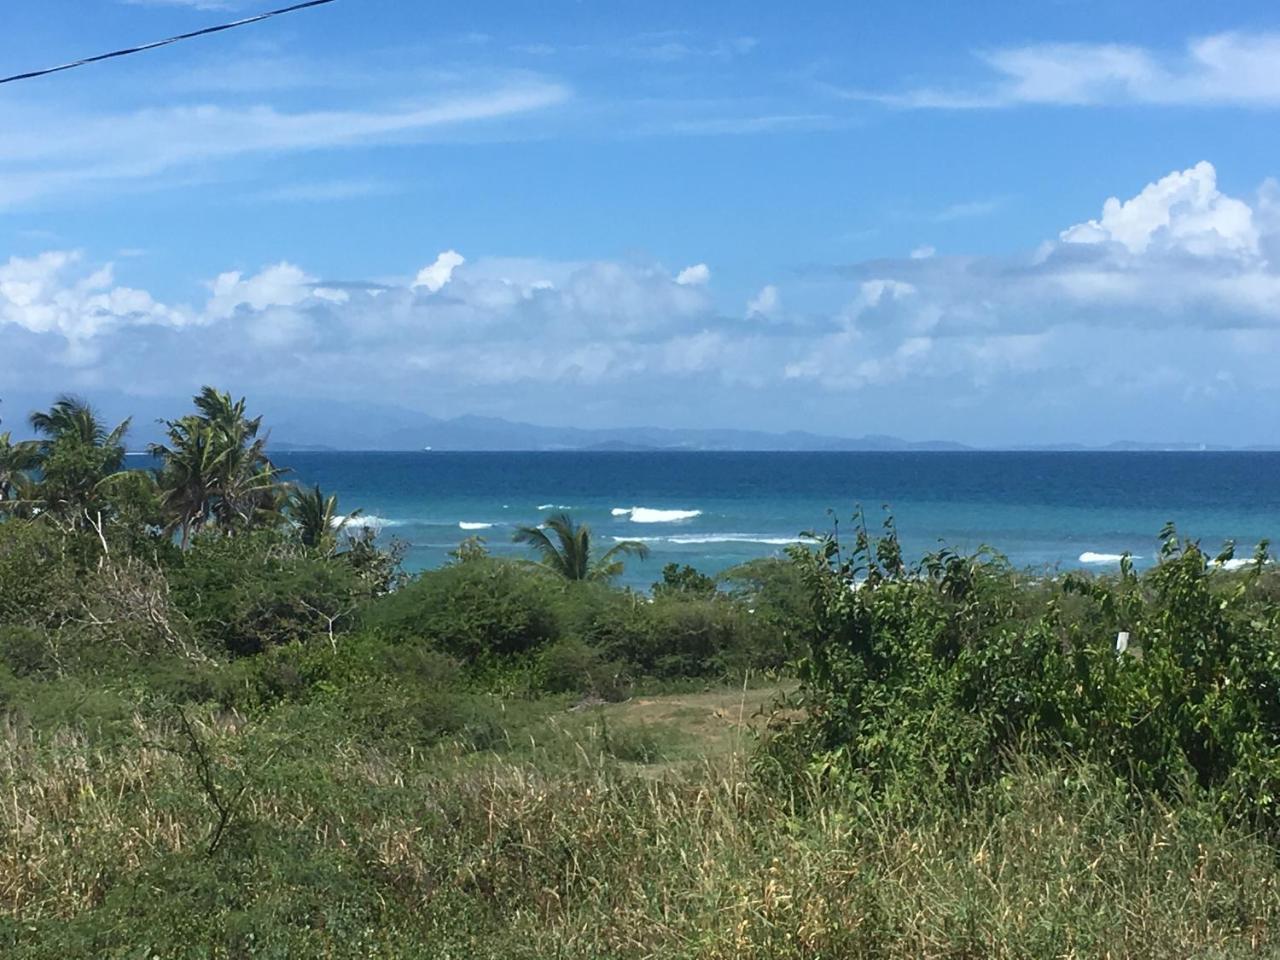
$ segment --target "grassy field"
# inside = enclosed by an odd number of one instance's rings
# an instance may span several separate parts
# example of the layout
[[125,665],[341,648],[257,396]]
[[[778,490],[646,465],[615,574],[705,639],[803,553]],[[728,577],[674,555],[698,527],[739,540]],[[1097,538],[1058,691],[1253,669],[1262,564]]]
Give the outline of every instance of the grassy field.
[[432,746],[330,706],[284,706],[257,720],[215,709],[136,711],[37,735],[10,722],[3,731],[0,869],[0,939],[6,957],[581,957],[1244,957],[1270,954],[1280,905],[1274,849],[1197,805],[1140,805],[1089,768],[1020,765],[997,790],[950,808],[906,803],[868,807],[834,794],[778,796],[751,778],[747,752],[778,688],[767,685],[651,696],[577,709],[569,698],[489,704],[460,734]]

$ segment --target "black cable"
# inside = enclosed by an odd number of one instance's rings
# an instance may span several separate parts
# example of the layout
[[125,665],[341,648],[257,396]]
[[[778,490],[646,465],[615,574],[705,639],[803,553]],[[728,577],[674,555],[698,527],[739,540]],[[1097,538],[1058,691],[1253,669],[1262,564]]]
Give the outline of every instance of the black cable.
[[166,39],[90,57],[50,68],[0,78],[0,84],[42,76],[109,59],[157,48],[183,40],[223,31],[261,21],[273,17],[307,8],[330,3],[335,0],[307,0],[307,1],[232,22],[206,28],[172,37]]

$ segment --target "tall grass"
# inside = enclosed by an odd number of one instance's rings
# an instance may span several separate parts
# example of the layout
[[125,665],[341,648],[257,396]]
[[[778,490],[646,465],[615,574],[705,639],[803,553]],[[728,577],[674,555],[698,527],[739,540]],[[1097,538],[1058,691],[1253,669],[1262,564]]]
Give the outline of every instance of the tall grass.
[[494,753],[458,740],[433,748],[370,746],[365,739],[302,709],[255,721],[209,708],[189,715],[220,802],[236,805],[223,844],[209,853],[219,813],[173,712],[135,716],[131,735],[104,740],[69,727],[39,735],[6,725],[0,769],[0,944],[6,957],[884,957],[1245,957],[1274,952],[1279,901],[1275,849],[1191,795],[1174,805],[1140,802],[1097,768],[1017,760],[994,787],[947,804],[862,802],[812,786],[783,798],[748,778],[736,757],[711,760],[655,778],[617,759],[599,717],[535,722],[509,731]]

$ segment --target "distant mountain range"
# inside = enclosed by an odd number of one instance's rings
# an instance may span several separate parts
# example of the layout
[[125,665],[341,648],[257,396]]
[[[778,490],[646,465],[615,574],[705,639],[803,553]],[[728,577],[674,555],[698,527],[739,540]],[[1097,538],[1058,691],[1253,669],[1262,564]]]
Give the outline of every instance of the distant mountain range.
[[[870,436],[847,438],[797,431],[782,433],[728,429],[690,429],[650,427],[599,429],[549,427],[488,417],[465,416],[446,420],[427,418],[412,427],[408,434],[419,440],[417,449],[428,447],[439,450],[594,450],[607,451],[682,450],[714,451],[931,450],[961,450],[963,445],[941,441],[911,442],[889,436]],[[398,430],[394,437],[387,438],[397,447],[406,433]]]
[[[418,451],[588,450],[611,451],[958,451],[987,449],[944,440],[911,441],[888,435],[845,437],[801,431],[778,433],[754,430],[645,427],[598,429],[544,426],[479,415],[442,419],[394,405],[325,400],[263,397],[251,402],[270,431],[270,447],[277,452],[335,450]],[[93,391],[89,398],[111,422],[133,416],[129,445],[137,451],[161,437],[158,418],[177,416],[189,408],[189,398],[132,397],[117,391]],[[1030,451],[1221,451],[1239,449],[1215,444],[1121,441],[1102,446],[1063,444],[1008,446],[999,449]],[[3,399],[4,428],[22,435],[27,410],[45,407],[53,398],[10,395]],[[1257,450],[1280,450],[1273,445],[1247,448]]]

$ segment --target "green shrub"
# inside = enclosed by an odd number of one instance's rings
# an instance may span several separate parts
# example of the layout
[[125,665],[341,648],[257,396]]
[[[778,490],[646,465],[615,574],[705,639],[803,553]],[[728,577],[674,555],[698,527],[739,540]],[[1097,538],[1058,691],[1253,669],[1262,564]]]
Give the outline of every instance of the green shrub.
[[17,520],[0,520],[0,623],[36,625],[58,625],[77,606],[82,594],[80,576],[93,549],[83,535],[63,534],[49,523]]
[[285,540],[280,533],[267,531],[230,537],[216,534],[198,538],[171,571],[172,593],[175,605],[190,622],[203,647],[239,656],[257,653],[274,646],[330,640],[354,623],[358,607],[373,594],[358,571],[340,557],[326,557]]
[[420,640],[467,664],[532,652],[554,639],[560,633],[555,610],[556,594],[564,588],[542,572],[525,565],[494,559],[481,558],[424,573],[399,590],[370,604],[362,616],[364,625],[398,642]]
[[571,637],[556,641],[542,650],[538,659],[537,673],[539,689],[552,694],[571,694],[596,697],[608,701],[617,701],[626,698],[630,688],[626,665],[606,659],[599,649],[588,645],[578,638]]
[[17,678],[52,674],[57,669],[48,635],[41,629],[0,623],[0,664],[7,666]]
[[[1280,609],[1261,596],[1268,588],[1261,561],[1243,576],[1215,573],[1200,546],[1166,529],[1159,565],[1140,578],[1126,561],[1118,578],[1067,577],[1048,583],[1029,582],[994,555],[938,552],[910,569],[902,563],[891,525],[877,544],[860,534],[852,551],[841,553],[834,539],[794,555],[812,593],[813,614],[802,671],[809,722],[796,734],[814,747],[818,768],[852,776],[852,782],[874,792],[898,788],[913,794],[991,782],[1018,749],[1087,756],[1105,764],[1136,790],[1172,795],[1190,785],[1211,790],[1221,803],[1274,813],[1280,808]],[[1127,632],[1130,647],[1118,653],[1117,636]]]
[[600,652],[608,660],[626,664],[636,675],[663,678],[688,677],[739,677],[744,669],[762,665],[761,653],[769,647],[763,628],[757,626],[743,607],[723,597],[671,592],[653,598],[596,585],[577,585],[567,593],[563,605],[567,633]]
[[715,579],[700,572],[693,567],[672,562],[664,566],[661,580],[654,583],[651,591],[655,597],[670,595],[684,595],[702,597],[710,597],[715,595],[717,588]]

